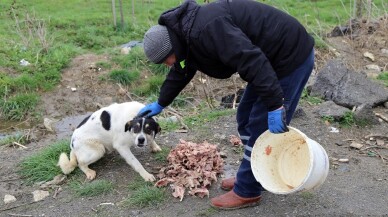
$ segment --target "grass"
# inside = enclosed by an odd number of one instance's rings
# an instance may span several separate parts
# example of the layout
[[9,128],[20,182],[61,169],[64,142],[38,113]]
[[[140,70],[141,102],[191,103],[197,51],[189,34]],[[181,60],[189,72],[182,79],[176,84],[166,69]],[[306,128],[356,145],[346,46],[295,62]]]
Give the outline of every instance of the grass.
[[323,100],[322,99],[318,97],[310,96],[310,95],[305,87],[304,89],[301,96],[301,100],[308,103],[313,105],[317,105],[323,102]]
[[109,73],[109,79],[112,81],[119,83],[123,85],[129,85],[135,81],[140,77],[140,73],[138,71],[134,71],[130,72],[126,70],[113,70],[113,71]]
[[89,197],[96,196],[109,193],[113,191],[114,186],[113,185],[110,181],[104,180],[97,180],[87,183],[83,183],[79,181],[75,180],[74,180],[69,183],[69,186],[71,189],[77,196],[82,197]]
[[158,152],[157,152],[153,155],[155,160],[162,163],[167,163],[167,157],[170,152],[171,148],[165,147],[161,147],[162,151]]
[[300,195],[304,200],[309,200],[313,199],[315,195],[314,194],[313,192],[305,191],[306,192],[301,192]]
[[377,76],[377,79],[383,83],[387,88],[388,86],[388,71],[384,71],[386,72],[383,72]]
[[338,120],[335,120],[334,117],[330,116],[323,116],[322,119],[331,123],[337,122],[340,126],[344,128],[348,128],[353,126],[355,125],[357,126],[364,127],[371,123],[369,122],[371,121],[367,120],[358,118],[356,118],[353,112],[349,111],[348,112],[344,112],[346,113]]
[[[97,64],[104,68],[109,69],[126,70],[130,72],[151,72],[152,76],[145,81],[136,81],[141,90],[137,93],[141,96],[148,96],[157,92],[168,69],[162,65],[151,64],[147,61],[141,49],[137,48],[131,50],[129,55],[120,55],[117,48],[129,41],[141,41],[144,33],[150,26],[156,24],[159,16],[163,11],[178,5],[183,1],[175,0],[160,0],[148,2],[137,0],[133,1],[134,9],[131,1],[123,1],[123,17],[124,23],[119,22],[121,18],[117,7],[117,25],[113,26],[113,21],[110,1],[100,0],[93,1],[75,0],[70,1],[58,0],[53,5],[51,1],[36,0],[31,1],[2,0],[0,6],[4,10],[0,11],[0,35],[2,39],[0,45],[0,92],[2,119],[21,120],[30,113],[35,112],[36,102],[29,101],[29,97],[20,97],[25,94],[38,95],[45,91],[49,91],[59,83],[61,76],[61,70],[67,67],[71,59],[77,55],[89,52],[107,54],[111,57],[109,61]],[[352,17],[353,0],[302,1],[286,0],[270,0],[264,2],[287,12],[298,19],[315,36],[318,47],[325,46],[321,36],[335,26],[344,23]],[[374,0],[373,17],[385,13],[386,4],[384,0]],[[121,82],[128,83],[128,75],[112,75],[113,80],[117,79]],[[29,61],[31,65],[23,67],[18,63],[22,59]],[[27,103],[22,102],[27,99]]]
[[205,124],[217,119],[220,117],[230,115],[235,114],[236,110],[231,109],[227,109],[225,110],[217,110],[205,111],[201,111],[198,115],[192,116],[187,117],[183,120],[185,124],[189,127],[201,126],[205,125]]
[[5,138],[0,139],[0,146],[12,145],[15,141],[16,142],[22,145],[26,144],[28,141],[27,137],[21,133],[17,133],[17,134],[4,137]]
[[34,154],[22,160],[20,164],[20,170],[18,171],[23,178],[25,179],[28,184],[32,184],[37,182],[44,181],[52,180],[56,175],[61,174],[61,170],[57,165],[57,163],[61,152],[70,153],[69,141],[63,140],[49,146]]
[[137,207],[142,207],[155,206],[163,202],[166,198],[166,193],[164,188],[158,188],[152,185],[154,183],[146,182],[139,176],[137,176],[128,186],[128,188],[131,192],[129,197],[122,202],[122,204],[126,206]]
[[219,211],[216,209],[212,207],[208,208],[197,213],[195,216],[208,217],[212,216],[218,213]]

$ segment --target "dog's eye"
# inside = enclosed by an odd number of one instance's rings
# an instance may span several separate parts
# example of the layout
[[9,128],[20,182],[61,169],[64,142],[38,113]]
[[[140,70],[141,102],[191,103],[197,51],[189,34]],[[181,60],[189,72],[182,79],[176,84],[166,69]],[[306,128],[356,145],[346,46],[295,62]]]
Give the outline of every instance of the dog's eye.
[[144,130],[145,133],[148,134],[152,134],[152,129],[150,127],[146,127]]
[[139,133],[141,130],[141,126],[138,122],[133,128],[134,133]]

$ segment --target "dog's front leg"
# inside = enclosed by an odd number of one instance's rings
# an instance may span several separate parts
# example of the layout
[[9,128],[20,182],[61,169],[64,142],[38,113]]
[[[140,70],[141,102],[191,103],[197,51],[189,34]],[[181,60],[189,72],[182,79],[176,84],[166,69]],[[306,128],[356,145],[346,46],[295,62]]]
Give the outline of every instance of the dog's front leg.
[[119,145],[115,146],[115,148],[126,161],[130,166],[142,176],[145,181],[155,181],[155,176],[147,172],[141,164],[131,152],[128,146],[124,145]]
[[151,148],[151,152],[158,152],[162,150],[159,145],[157,145],[155,141],[152,141],[151,146],[150,144]]

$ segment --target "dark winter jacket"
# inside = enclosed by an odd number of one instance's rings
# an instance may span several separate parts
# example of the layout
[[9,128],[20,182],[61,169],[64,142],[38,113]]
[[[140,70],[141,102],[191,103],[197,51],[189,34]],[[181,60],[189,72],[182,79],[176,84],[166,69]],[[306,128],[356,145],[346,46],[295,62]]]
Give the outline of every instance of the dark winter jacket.
[[278,80],[292,72],[304,62],[313,49],[314,41],[304,28],[296,19],[281,11],[265,4],[249,0],[223,0],[199,6],[194,0],[187,0],[180,6],[164,12],[159,19],[159,24],[167,26],[177,60],[162,86],[158,101],[161,106],[168,106],[180,92],[190,81],[198,70],[212,77],[224,79],[238,72],[242,79],[254,85],[257,92],[263,99],[270,111],[276,109],[283,105],[283,93]]

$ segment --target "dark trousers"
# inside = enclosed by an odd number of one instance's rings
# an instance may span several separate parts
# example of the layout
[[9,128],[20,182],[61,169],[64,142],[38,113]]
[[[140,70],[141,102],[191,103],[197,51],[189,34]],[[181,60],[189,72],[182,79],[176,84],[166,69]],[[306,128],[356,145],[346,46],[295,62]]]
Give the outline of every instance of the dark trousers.
[[[256,180],[251,170],[251,164],[250,160],[252,148],[257,138],[268,129],[268,111],[266,106],[254,90],[251,84],[248,84],[238,107],[237,114],[238,131],[241,139],[244,145],[244,155],[241,164],[237,173],[236,181],[233,189],[236,194],[242,197],[255,197],[261,195],[262,186]],[[304,88],[312,71],[314,64],[314,51],[312,51],[307,60],[289,75],[279,80],[282,89],[284,94],[284,106],[286,110],[287,117],[287,124],[289,124],[296,108]]]

